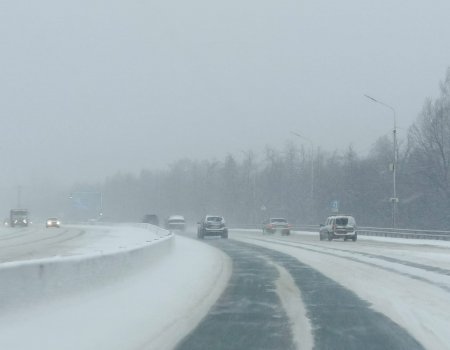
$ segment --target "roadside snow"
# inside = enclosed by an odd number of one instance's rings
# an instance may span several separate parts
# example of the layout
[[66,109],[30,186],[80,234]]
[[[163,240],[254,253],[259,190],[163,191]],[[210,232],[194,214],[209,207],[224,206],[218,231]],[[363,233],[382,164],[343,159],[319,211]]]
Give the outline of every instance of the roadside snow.
[[[0,349],[16,350],[35,349],[95,350],[102,349],[114,350],[139,349],[170,349],[201,320],[218,298],[225,287],[231,273],[231,265],[228,258],[218,250],[202,243],[181,237],[175,237],[175,241],[170,252],[159,258],[147,266],[113,283],[76,294],[64,295],[16,312],[9,312],[0,316]],[[123,237],[123,230],[104,232],[101,239],[95,239],[95,244],[77,249],[74,254],[94,254],[99,251],[103,253],[140,244],[145,237],[136,232],[131,236]],[[124,239],[118,245],[119,236]]]

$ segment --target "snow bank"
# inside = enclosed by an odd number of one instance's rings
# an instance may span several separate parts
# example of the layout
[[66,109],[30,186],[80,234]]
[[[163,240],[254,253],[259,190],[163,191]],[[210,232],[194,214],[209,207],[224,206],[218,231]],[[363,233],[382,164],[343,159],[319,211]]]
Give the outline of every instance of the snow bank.
[[[231,273],[231,262],[223,253],[215,248],[198,241],[177,236],[163,241],[168,247],[170,242],[170,252],[150,264],[145,264],[139,272],[103,286],[92,289],[87,293],[74,294],[67,298],[60,298],[31,306],[27,309],[5,315],[0,312],[0,349],[17,350],[33,349],[58,350],[96,350],[101,349],[116,350],[139,349],[153,350],[171,349],[179,340],[196,326],[220,296],[228,281]],[[135,259],[147,261],[147,254],[139,252],[143,257]],[[84,270],[89,274],[89,268],[86,264]],[[144,247],[151,250],[157,247]]]
[[[425,239],[405,238],[399,238],[379,236],[374,236],[358,235],[358,240],[363,241],[376,241],[380,242],[397,244],[408,245],[426,246],[445,247],[450,247],[450,241],[438,240]],[[317,230],[317,232],[305,231],[291,231],[291,235],[306,236],[311,236],[319,238],[319,234]],[[245,233],[253,233],[261,235],[261,229],[233,229],[229,231],[238,233],[240,232]]]
[[100,228],[86,227],[92,240],[92,244],[74,249],[70,256],[59,256],[43,259],[4,263],[0,265],[0,309],[2,313],[31,305],[40,302],[71,294],[119,280],[125,276],[142,268],[168,253],[172,247],[173,235],[167,231],[150,227],[104,227]]

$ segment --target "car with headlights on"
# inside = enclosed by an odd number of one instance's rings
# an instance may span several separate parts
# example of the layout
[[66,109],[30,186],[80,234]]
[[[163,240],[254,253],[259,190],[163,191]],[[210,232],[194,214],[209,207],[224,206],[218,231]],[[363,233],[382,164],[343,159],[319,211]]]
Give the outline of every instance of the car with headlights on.
[[228,229],[226,225],[225,220],[222,216],[206,215],[198,224],[197,235],[199,239],[203,239],[206,236],[220,236],[225,239],[229,238],[228,237]]
[[48,218],[46,222],[46,227],[48,228],[52,227],[59,228],[61,224],[59,220],[56,218]]

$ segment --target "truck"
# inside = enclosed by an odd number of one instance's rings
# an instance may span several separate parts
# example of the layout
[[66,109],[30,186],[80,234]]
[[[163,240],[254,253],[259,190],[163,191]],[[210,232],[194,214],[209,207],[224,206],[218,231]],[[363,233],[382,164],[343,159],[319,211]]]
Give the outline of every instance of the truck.
[[10,227],[21,226],[25,227],[29,225],[28,211],[27,209],[11,209],[10,212]]

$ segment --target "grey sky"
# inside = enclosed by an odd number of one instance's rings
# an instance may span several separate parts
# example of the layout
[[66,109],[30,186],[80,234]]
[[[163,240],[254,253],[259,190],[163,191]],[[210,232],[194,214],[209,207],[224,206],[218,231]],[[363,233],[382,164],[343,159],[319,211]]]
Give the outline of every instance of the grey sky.
[[397,108],[401,138],[420,110],[426,97],[438,95],[438,85],[450,63],[449,22],[450,4],[448,0],[423,1],[419,0],[277,1],[262,0],[120,1],[112,0],[48,1],[3,0],[0,4],[0,111],[2,126],[0,153],[3,165],[0,175],[1,188],[45,181],[65,182],[99,180],[118,171],[138,171],[143,168],[160,168],[180,158],[204,159],[251,149],[259,152],[267,144],[280,148],[289,140],[302,143],[290,134],[291,130],[302,133],[324,149],[342,149],[352,143],[358,152],[367,152],[378,137],[389,133],[393,125],[390,111],[365,99],[362,94],[369,94]]

